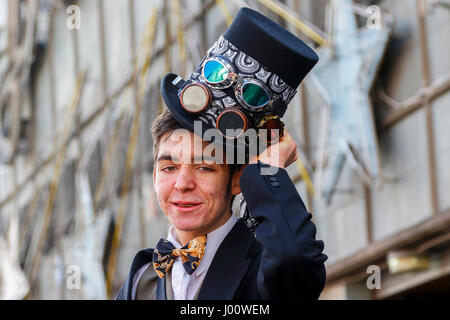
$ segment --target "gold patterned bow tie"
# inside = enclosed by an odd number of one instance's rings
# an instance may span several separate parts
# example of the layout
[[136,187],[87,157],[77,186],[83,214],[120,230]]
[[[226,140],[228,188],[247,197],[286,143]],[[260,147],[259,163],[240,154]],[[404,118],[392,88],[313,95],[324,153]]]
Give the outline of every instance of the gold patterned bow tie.
[[180,249],[175,248],[173,244],[167,240],[161,239],[158,243],[153,254],[153,266],[157,274],[160,278],[164,278],[172,266],[177,257],[181,257],[184,268],[188,274],[192,274],[198,266],[202,259],[205,251],[207,236],[203,235],[192,240]]

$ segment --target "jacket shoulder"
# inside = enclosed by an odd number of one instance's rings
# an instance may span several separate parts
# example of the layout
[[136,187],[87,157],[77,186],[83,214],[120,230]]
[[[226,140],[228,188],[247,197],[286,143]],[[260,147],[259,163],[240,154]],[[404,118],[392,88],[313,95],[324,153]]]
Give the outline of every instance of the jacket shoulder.
[[131,297],[133,281],[134,276],[139,269],[146,264],[152,261],[153,254],[154,248],[145,249],[140,251],[136,254],[134,258],[128,275],[118,293],[115,300],[131,300]]

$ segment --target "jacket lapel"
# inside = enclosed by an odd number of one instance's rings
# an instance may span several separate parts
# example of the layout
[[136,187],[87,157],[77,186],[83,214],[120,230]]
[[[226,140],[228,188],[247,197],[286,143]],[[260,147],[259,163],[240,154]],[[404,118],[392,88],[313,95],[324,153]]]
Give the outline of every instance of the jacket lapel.
[[239,220],[223,241],[219,247],[208,271],[198,297],[199,300],[232,300],[238,287],[248,268],[250,261],[248,254],[249,249],[255,239],[253,234],[246,226],[243,220]]
[[116,299],[121,300],[131,300],[133,279],[136,272],[144,265],[150,261],[152,261],[153,249],[146,249],[138,252],[133,260],[131,268],[126,280],[119,292]]
[[171,277],[172,271],[168,272],[165,278],[166,280],[166,300],[174,300],[174,294],[173,290]]
[[166,277],[164,278],[159,278],[159,276],[157,280],[156,295],[156,300],[167,300],[166,287]]

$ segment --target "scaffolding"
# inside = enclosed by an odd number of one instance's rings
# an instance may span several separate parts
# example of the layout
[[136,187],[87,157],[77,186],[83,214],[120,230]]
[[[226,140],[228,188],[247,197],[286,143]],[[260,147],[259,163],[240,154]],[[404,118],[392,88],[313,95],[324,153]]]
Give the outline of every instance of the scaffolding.
[[[88,221],[102,230],[96,240],[102,250],[91,254],[97,266],[101,266],[105,276],[92,280],[97,284],[77,297],[106,299],[113,298],[131,261],[126,260],[120,265],[120,256],[128,258],[133,249],[150,246],[148,232],[153,229],[155,238],[165,231],[166,225],[158,208],[154,191],[150,187],[153,158],[149,133],[150,121],[165,108],[159,93],[159,82],[165,73],[174,71],[186,78],[201,59],[213,40],[230,25],[233,16],[241,6],[248,6],[277,19],[316,49],[333,46],[330,9],[338,0],[310,1],[250,0],[208,0],[188,1],[184,0],[156,1],[145,5],[136,1],[128,0],[125,7],[114,10],[105,7],[105,0],[93,0],[94,6],[80,0],[82,28],[89,28],[98,50],[93,53],[86,49],[86,32],[81,36],[80,30],[55,30],[67,17],[64,2],[56,0],[38,1],[7,1],[8,14],[5,29],[0,29],[0,46],[4,38],[6,45],[0,52],[0,190],[0,256],[9,257],[8,270],[16,269],[18,288],[15,298],[44,298],[39,278],[43,276],[43,258],[54,250],[63,261],[51,272],[65,274],[63,252],[70,248],[63,239],[80,239],[82,235],[93,231],[82,221]],[[407,248],[418,254],[449,243],[450,207],[442,211],[438,179],[441,173],[437,165],[436,129],[432,102],[448,94],[450,86],[450,73],[433,80],[431,74],[427,16],[431,10],[449,10],[447,1],[415,0],[420,57],[421,89],[403,101],[397,101],[387,93],[380,79],[371,90],[373,103],[388,110],[376,123],[379,131],[389,130],[421,110],[425,113],[425,132],[427,167],[431,216],[417,224],[399,229],[392,235],[380,240],[374,236],[374,192],[368,184],[362,187],[362,195],[365,242],[358,251],[340,257],[327,266],[327,284],[355,282],[365,278],[365,266],[376,263],[384,271],[388,270],[387,256],[389,252]],[[323,217],[331,209],[324,206],[317,183],[322,170],[328,169],[330,155],[326,149],[317,148],[314,127],[309,120],[326,102],[309,77],[300,88],[298,97],[292,102],[292,120],[288,120],[287,127],[294,131],[301,157],[289,171],[292,179],[304,193],[309,211]],[[129,60],[118,64],[112,50],[116,35],[108,30],[110,13],[116,14],[121,9],[124,39],[121,44],[129,54]],[[76,168],[73,174],[77,193],[67,223],[58,214],[67,201],[64,178],[72,164]],[[136,212],[139,222],[138,243],[126,248],[122,245],[133,216],[127,212]],[[56,53],[65,47],[72,60],[65,76],[67,84],[62,94],[57,72],[64,64]],[[93,75],[88,66],[89,55],[98,57],[99,74]],[[41,127],[45,117],[50,135],[45,141],[36,131]],[[356,0],[351,9],[361,17],[367,14],[366,8]],[[45,116],[37,96],[46,94],[49,112]],[[393,290],[375,294],[371,298],[385,298],[400,292]],[[316,8],[323,9],[325,22],[317,23]],[[330,120],[322,113],[321,128],[327,128]],[[69,298],[73,294],[62,289],[57,298]],[[48,79],[48,88],[40,87],[44,71]],[[95,12],[88,18],[83,14],[84,7]],[[20,223],[20,233],[7,238]],[[83,220],[83,211],[93,213]],[[314,218],[320,232],[320,219]],[[55,286],[64,286],[59,279]],[[121,66],[120,73],[112,69]],[[26,277],[30,285],[23,284]]]

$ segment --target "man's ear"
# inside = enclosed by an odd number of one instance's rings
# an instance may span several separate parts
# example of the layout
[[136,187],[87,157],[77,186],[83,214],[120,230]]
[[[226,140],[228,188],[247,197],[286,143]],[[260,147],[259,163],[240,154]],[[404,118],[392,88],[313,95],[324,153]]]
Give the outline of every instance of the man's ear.
[[155,191],[156,189],[156,165],[154,165],[153,168],[153,185]]
[[243,165],[240,169],[235,172],[234,173],[232,179],[232,185],[231,192],[232,190],[232,195],[237,195],[241,193],[240,183],[240,179],[244,170],[247,165]]

